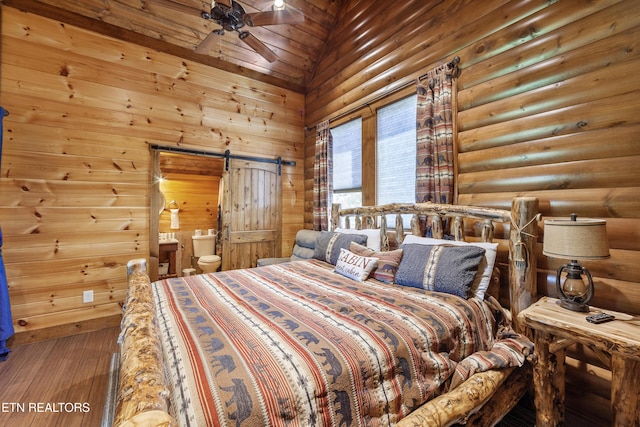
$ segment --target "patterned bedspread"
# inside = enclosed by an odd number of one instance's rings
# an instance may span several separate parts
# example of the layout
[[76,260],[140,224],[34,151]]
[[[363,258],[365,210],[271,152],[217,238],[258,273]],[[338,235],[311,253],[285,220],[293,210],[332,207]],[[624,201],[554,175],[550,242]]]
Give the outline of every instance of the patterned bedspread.
[[158,281],[153,284],[166,364],[173,397],[172,412],[182,426],[285,426],[361,426],[391,425],[427,400],[460,383],[473,372],[522,364],[532,344],[495,321],[490,307],[483,302],[382,283],[374,280],[360,283],[334,273],[332,265],[314,260]]

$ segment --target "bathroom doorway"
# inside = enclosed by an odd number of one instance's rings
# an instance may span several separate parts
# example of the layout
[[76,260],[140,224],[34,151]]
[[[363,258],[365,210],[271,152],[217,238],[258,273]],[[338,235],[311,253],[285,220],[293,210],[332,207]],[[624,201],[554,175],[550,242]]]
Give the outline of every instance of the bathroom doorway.
[[[221,212],[222,194],[220,190],[224,169],[225,159],[220,157],[212,157],[179,153],[174,153],[152,150],[152,162],[156,166],[152,184],[151,199],[150,236],[150,272],[155,272],[158,278],[169,278],[191,273],[200,273],[193,257],[192,237],[195,233],[214,234],[218,237],[221,224]],[[221,247],[217,244],[217,252],[221,252]]]
[[[160,236],[165,244],[174,244],[177,239],[176,265],[169,273],[175,270],[175,275],[182,276],[185,269],[196,268],[196,274],[200,272],[192,257],[193,249],[191,238],[197,229],[207,233],[213,232],[217,234],[216,254],[222,256],[222,270],[255,267],[259,258],[279,257],[281,252],[282,193],[281,172],[281,160],[253,158],[231,155],[227,152],[224,156],[214,153],[179,153],[152,148],[153,179],[151,185],[150,243],[149,268],[151,280],[157,280],[160,267],[164,274],[166,266],[159,264],[167,261],[167,254],[160,251]],[[172,207],[177,218],[172,216]],[[162,247],[173,249],[172,245]]]

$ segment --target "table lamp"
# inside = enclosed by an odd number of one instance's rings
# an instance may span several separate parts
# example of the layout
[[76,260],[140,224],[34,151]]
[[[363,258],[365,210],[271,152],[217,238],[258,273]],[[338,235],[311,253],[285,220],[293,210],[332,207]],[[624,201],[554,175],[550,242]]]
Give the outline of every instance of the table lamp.
[[[571,260],[568,264],[562,265],[557,271],[556,284],[561,306],[570,310],[582,312],[589,312],[589,304],[594,294],[594,287],[592,277],[588,269],[582,266],[578,260],[592,260],[608,258],[610,256],[606,228],[606,221],[594,219],[577,219],[577,214],[571,214],[571,220],[544,220],[545,230],[543,248],[543,254],[549,257]],[[563,272],[567,274],[563,283],[561,285],[561,277]]]

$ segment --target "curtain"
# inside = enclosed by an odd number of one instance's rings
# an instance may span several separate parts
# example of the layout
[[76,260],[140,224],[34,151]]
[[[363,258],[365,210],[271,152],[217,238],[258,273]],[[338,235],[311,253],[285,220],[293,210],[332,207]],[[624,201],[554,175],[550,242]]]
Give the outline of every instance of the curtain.
[[329,213],[331,202],[333,187],[332,176],[333,172],[332,149],[333,142],[328,120],[317,125],[316,141],[315,146],[314,179],[313,198],[313,229],[319,231],[324,231],[329,229]]
[[454,80],[459,73],[457,58],[451,62],[435,68],[417,80],[417,104],[416,197],[416,202],[452,203],[454,195],[454,168],[452,90]]
[[[0,361],[6,360],[10,351],[6,346],[6,341],[13,335],[14,331],[12,319],[8,288],[6,273],[2,257],[2,231],[0,227]],[[7,112],[0,106],[0,161],[1,163],[2,144],[3,128],[2,121]]]

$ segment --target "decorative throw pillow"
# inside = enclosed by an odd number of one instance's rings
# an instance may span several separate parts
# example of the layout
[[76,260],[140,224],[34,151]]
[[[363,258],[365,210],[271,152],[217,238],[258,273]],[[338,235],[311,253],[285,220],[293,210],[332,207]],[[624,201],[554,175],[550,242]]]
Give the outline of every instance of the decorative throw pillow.
[[403,254],[403,249],[398,249],[391,251],[386,251],[378,252],[354,242],[352,242],[350,246],[350,251],[358,255],[378,258],[377,268],[374,270],[373,274],[374,278],[385,283],[394,283],[396,273]]
[[361,234],[367,236],[367,241],[365,246],[379,252],[381,248],[380,229],[363,229],[359,230],[342,228],[337,228],[332,231],[336,232],[350,234]]
[[349,234],[323,231],[319,234],[314,251],[313,258],[328,262],[335,265],[340,254],[340,248],[348,249],[351,242],[355,242],[365,245],[367,240],[367,235]]
[[344,248],[341,248],[339,257],[338,257],[334,271],[344,276],[361,282],[367,279],[372,271],[376,268],[378,259],[374,257],[368,257],[357,255]]
[[470,290],[479,267],[484,255],[485,249],[474,246],[460,246],[403,244],[404,253],[397,272],[395,282],[401,285],[420,288],[428,290],[447,293],[466,298],[471,297]]
[[479,267],[471,289],[472,295],[481,300],[483,300],[486,292],[490,285],[497,254],[498,243],[476,242],[468,242],[449,240],[436,239],[411,235],[407,235],[404,240],[404,243],[409,244],[442,245],[457,245],[461,246],[468,245],[476,246],[485,249],[485,255]]

